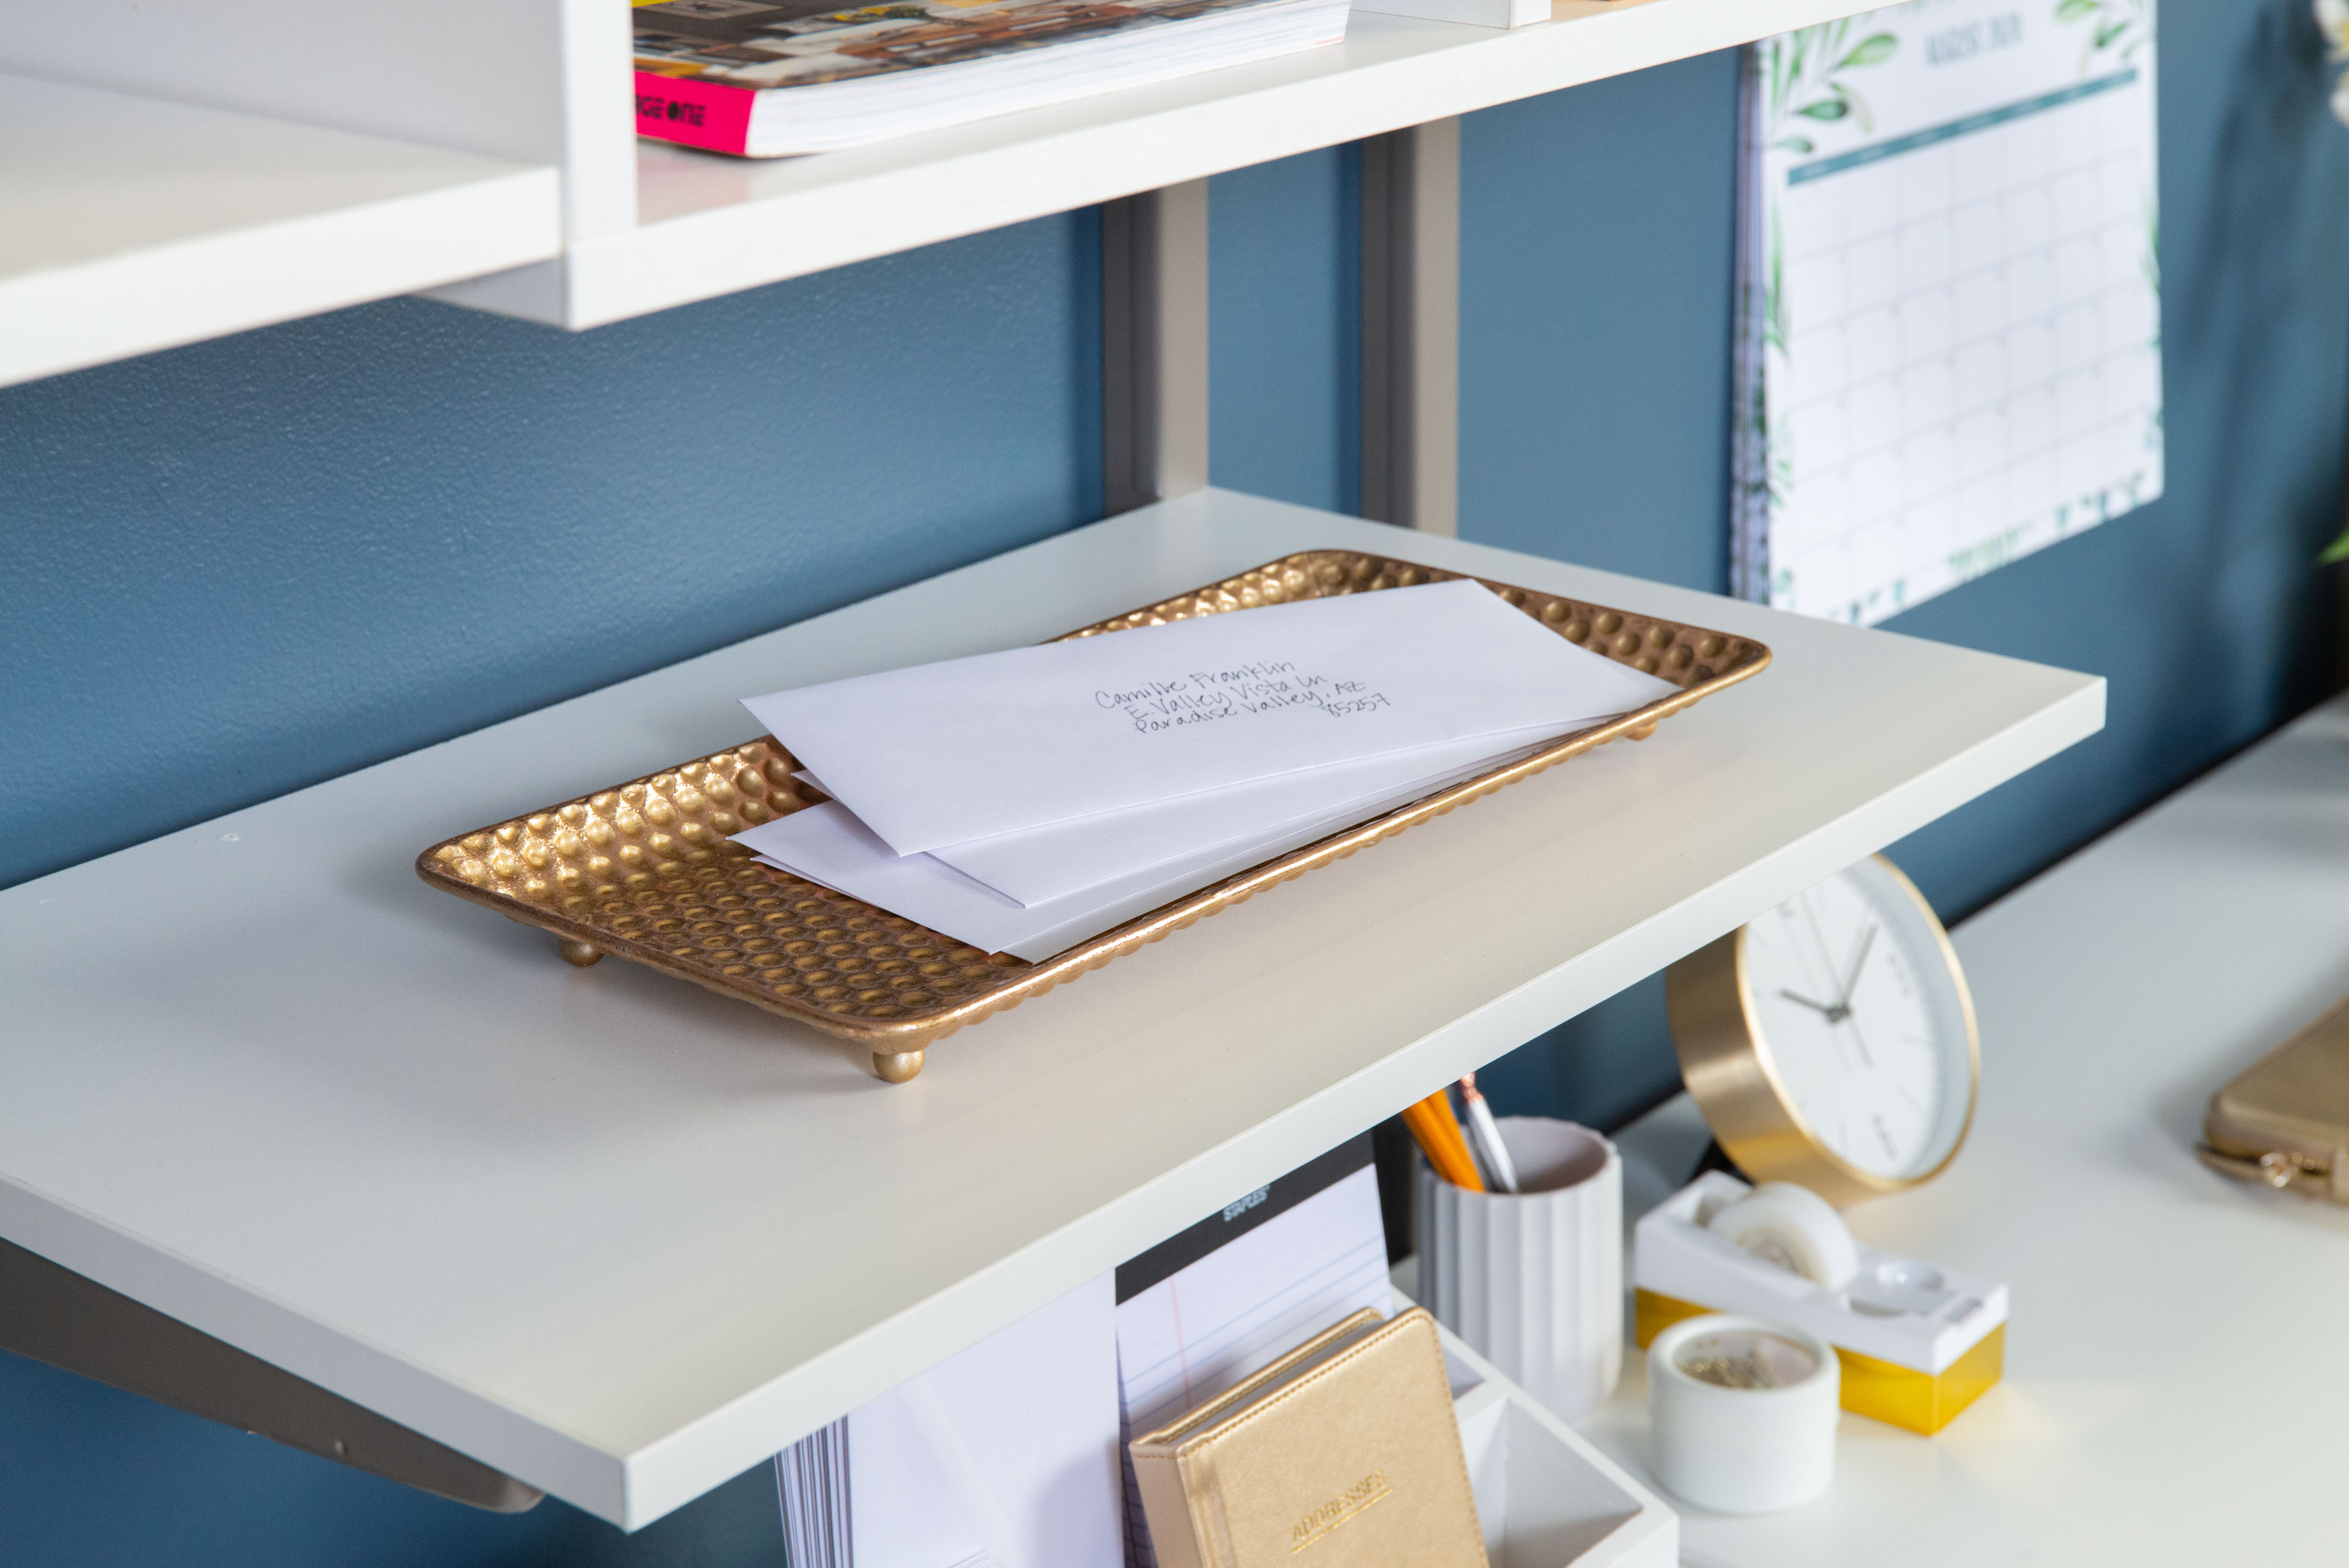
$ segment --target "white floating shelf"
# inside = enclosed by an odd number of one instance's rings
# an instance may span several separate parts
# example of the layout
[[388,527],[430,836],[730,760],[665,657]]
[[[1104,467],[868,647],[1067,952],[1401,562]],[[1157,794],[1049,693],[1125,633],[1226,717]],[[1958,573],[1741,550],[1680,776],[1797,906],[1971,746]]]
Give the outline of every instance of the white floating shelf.
[[[1121,516],[0,893],[0,1235],[625,1526],[655,1520],[849,1408],[2100,727],[2102,680],[1215,490]],[[436,838],[748,738],[738,694],[1032,641],[1300,549],[1365,548],[1760,638],[1775,664],[1635,743],[1617,743],[1279,888],[936,1046],[917,1081],[882,1085],[861,1050],[620,961],[574,971],[545,937],[422,886],[410,862]]]
[[1733,46],[1868,8],[1847,0],[1554,0],[1549,21],[1507,30],[1356,12],[1342,45],[835,153],[788,160],[746,161],[646,142],[636,151],[637,225],[574,240],[561,260],[443,290],[441,298],[579,329],[1436,119]]
[[438,285],[556,254],[561,242],[558,171],[367,136],[19,77],[0,77],[0,384],[7,384]]
[[[21,72],[0,96],[0,385],[408,291],[580,329],[1716,50],[1852,13],[1855,0],[1553,0],[1547,21],[1507,30],[1359,12],[1340,46],[831,154],[782,161],[742,161],[633,140],[626,11],[612,0],[562,0],[483,8],[452,0],[357,10],[258,0],[227,12],[189,0],[88,0],[68,32],[0,40],[0,63]],[[459,57],[440,47],[450,27],[489,30]]]

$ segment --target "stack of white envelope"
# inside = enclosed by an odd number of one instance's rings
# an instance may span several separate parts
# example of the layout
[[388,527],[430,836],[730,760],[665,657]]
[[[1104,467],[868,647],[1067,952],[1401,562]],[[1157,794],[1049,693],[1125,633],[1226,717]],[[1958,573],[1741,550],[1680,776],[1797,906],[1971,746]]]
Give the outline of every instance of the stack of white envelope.
[[802,778],[833,798],[735,836],[769,865],[897,914],[978,949],[1038,961],[1185,894],[1472,776],[1558,737],[1645,706],[1675,691],[1669,683],[1578,647],[1470,580],[1266,607],[958,659],[746,699],[745,706],[803,765]]

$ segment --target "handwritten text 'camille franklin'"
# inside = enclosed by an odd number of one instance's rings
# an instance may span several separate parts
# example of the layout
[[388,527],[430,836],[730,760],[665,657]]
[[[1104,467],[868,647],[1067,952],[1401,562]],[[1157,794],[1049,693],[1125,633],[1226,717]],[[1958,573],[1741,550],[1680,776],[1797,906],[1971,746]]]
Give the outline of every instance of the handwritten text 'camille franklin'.
[[1263,661],[1150,680],[1132,689],[1095,691],[1092,698],[1098,708],[1121,713],[1143,733],[1299,707],[1311,708],[1337,719],[1392,705],[1383,693],[1368,690],[1365,683],[1300,672],[1294,661]]

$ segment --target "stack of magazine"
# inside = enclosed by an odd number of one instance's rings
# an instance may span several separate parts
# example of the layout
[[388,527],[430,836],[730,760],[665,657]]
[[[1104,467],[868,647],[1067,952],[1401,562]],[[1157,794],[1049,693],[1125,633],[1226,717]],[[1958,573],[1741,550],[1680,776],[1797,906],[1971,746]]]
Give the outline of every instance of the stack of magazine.
[[634,7],[638,134],[752,158],[812,153],[1047,105],[1340,42],[1344,36],[1349,0],[919,0],[841,8],[831,0],[668,0]]
[[1670,683],[1576,645],[1472,579],[1241,609],[749,698],[745,705],[802,764],[802,780],[832,797],[735,836],[765,863],[988,951],[1037,961],[1174,899],[1674,692]]

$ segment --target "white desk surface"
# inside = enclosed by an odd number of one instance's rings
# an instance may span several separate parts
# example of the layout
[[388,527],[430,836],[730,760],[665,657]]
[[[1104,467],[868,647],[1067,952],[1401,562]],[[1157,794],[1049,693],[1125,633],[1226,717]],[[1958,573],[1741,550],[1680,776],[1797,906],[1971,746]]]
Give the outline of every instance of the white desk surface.
[[[1931,1439],[1846,1414],[1834,1488],[1817,1502],[1775,1517],[1735,1521],[1683,1508],[1683,1561],[1702,1568],[1985,1568],[1992,1564],[2313,1564],[2349,1561],[2349,1516],[2343,1511],[2343,1413],[2349,1410],[2349,1210],[2232,1181],[2199,1166],[2192,1153],[2210,1092],[2349,992],[2349,698],[2333,701],[1971,919],[1954,936],[1980,1011],[1984,1067],[1978,1120],[1960,1161],[1934,1186],[1850,1211],[1862,1241],[2012,1282],[2005,1380]],[[1644,1478],[1644,1386],[1635,1352],[1621,1391],[1585,1428]],[[1692,1161],[1704,1137],[1653,1127]],[[1656,1119],[1691,1126],[1684,1098]]]
[[[607,1518],[633,1526],[660,1516],[858,1404],[2097,728],[2101,680],[1217,491],[1108,521],[0,893],[0,1234]],[[868,1054],[621,961],[571,970],[546,937],[422,886],[411,857],[438,838],[748,738],[740,694],[1034,640],[1306,547],[1370,548],[1762,638],[1775,667],[1673,720],[1253,900],[935,1047],[918,1080],[890,1087],[869,1075]]]

